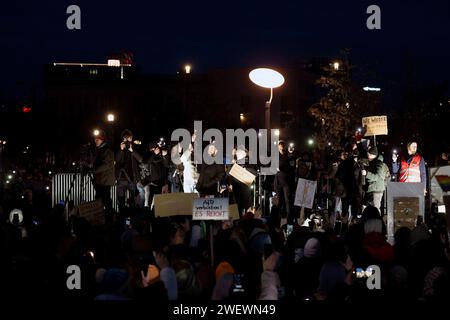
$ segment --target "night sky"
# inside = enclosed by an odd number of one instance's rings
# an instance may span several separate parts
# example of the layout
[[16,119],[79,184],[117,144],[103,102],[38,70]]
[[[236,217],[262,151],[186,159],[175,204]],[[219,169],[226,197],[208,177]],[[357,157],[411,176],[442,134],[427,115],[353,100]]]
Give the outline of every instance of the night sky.
[[[42,88],[43,65],[54,61],[75,62],[105,62],[108,54],[125,49],[134,53],[136,65],[145,73],[174,73],[186,62],[192,63],[194,72],[203,72],[214,68],[268,65],[294,65],[306,58],[317,56],[337,56],[341,48],[352,48],[352,58],[354,63],[375,72],[380,82],[369,85],[388,86],[402,85],[407,65],[414,67],[414,75],[419,81],[436,83],[448,79],[450,72],[450,0],[422,1],[299,1],[252,1],[248,0],[208,1],[153,1],[131,0],[119,2],[115,1],[16,1],[2,2],[0,14],[0,35],[2,66],[0,81],[0,99],[16,99],[33,88]],[[371,4],[380,5],[382,12],[382,29],[371,31],[366,28],[366,8]],[[66,25],[66,7],[74,3],[81,7],[81,30],[67,30]]]

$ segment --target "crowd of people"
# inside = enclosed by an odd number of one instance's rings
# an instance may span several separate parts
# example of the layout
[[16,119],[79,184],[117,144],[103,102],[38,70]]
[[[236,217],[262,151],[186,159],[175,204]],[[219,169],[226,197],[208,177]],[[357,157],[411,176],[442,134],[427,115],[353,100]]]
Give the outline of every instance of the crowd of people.
[[[95,151],[85,165],[92,173],[97,198],[102,200],[105,211],[105,225],[93,225],[75,212],[67,221],[64,204],[56,204],[53,209],[34,205],[28,210],[9,214],[0,208],[0,273],[1,291],[13,297],[77,298],[89,300],[195,301],[290,300],[325,300],[358,301],[366,299],[415,301],[420,300],[442,300],[450,295],[450,255],[446,222],[439,216],[431,217],[429,222],[418,219],[413,229],[403,227],[396,230],[393,244],[387,241],[386,219],[382,202],[387,182],[391,180],[407,183],[423,183],[425,196],[427,192],[425,162],[418,152],[417,142],[410,142],[404,155],[395,153],[387,164],[378,148],[360,135],[323,161],[313,154],[299,152],[283,141],[279,140],[279,167],[276,175],[265,177],[260,191],[270,200],[266,211],[255,205],[251,187],[228,174],[232,164],[237,163],[257,176],[258,166],[249,163],[249,154],[244,146],[236,146],[228,164],[196,164],[193,158],[195,134],[187,151],[179,143],[169,147],[161,140],[151,143],[146,150],[140,150],[130,130],[124,130],[116,153],[107,145],[105,133],[100,131],[95,137]],[[239,219],[214,222],[193,220],[190,216],[155,217],[154,195],[175,192],[197,193],[202,197],[226,197],[238,206]],[[294,205],[296,182],[300,179],[319,181],[314,209],[301,208]],[[67,268],[70,264],[81,267],[81,290],[70,290],[67,286]],[[380,267],[380,289],[370,290],[366,283],[372,266]],[[111,188],[115,184],[117,189],[118,211],[112,205]],[[206,149],[213,159],[218,153],[214,142],[210,142]]]

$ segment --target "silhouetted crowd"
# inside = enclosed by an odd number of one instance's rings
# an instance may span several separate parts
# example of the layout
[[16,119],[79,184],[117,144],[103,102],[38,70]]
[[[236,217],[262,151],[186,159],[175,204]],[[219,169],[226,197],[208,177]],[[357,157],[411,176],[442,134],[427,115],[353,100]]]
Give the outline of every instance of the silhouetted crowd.
[[[131,132],[125,131],[119,150],[115,154],[107,145],[101,132],[96,138],[96,148],[91,161],[86,165],[93,173],[95,190],[105,206],[105,224],[95,226],[78,214],[73,204],[58,203],[52,208],[44,201],[33,198],[33,191],[23,188],[19,191],[3,190],[0,205],[0,288],[2,295],[33,299],[136,300],[152,303],[156,301],[243,301],[260,300],[405,301],[429,300],[442,301],[450,296],[450,254],[445,216],[430,213],[426,221],[418,218],[413,228],[396,228],[393,243],[388,242],[383,200],[387,181],[413,182],[423,182],[424,161],[417,151],[417,143],[410,142],[406,154],[392,155],[392,161],[385,163],[381,151],[360,139],[324,156],[317,153],[299,153],[290,145],[279,142],[280,163],[277,174],[264,180],[260,192],[268,198],[266,209],[254,204],[253,189],[228,175],[230,166],[236,163],[258,176],[258,168],[248,163],[248,151],[237,145],[228,164],[196,166],[192,159],[192,146],[185,151],[178,144],[168,148],[160,141],[153,143],[143,152],[136,152]],[[156,217],[153,204],[154,194],[185,191],[203,196],[227,197],[239,207],[239,218],[222,221],[198,221],[189,216]],[[298,179],[318,181],[313,209],[294,207],[295,187]],[[81,273],[81,289],[70,290],[68,266],[79,266]],[[110,198],[112,185],[116,185],[119,208],[115,211]],[[210,156],[215,157],[217,152],[212,141],[207,149]],[[177,165],[169,160],[175,153],[181,158]],[[6,198],[8,194],[25,195],[17,200]]]

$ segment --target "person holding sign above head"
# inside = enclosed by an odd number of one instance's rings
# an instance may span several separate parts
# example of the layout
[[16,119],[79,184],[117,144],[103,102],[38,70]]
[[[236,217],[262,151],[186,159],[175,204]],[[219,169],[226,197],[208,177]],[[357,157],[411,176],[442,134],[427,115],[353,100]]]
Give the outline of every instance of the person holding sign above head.
[[398,181],[406,183],[422,183],[424,186],[424,194],[426,194],[426,170],[425,161],[421,155],[417,153],[418,146],[417,142],[412,141],[407,144],[407,157],[402,156],[399,160],[399,156],[395,151],[392,156],[393,163],[392,164],[392,170],[395,175],[398,175]]
[[[245,183],[230,175],[229,174],[228,180],[228,185],[231,185],[231,188],[234,199],[238,207],[239,214],[244,215],[251,206],[252,208],[252,197],[251,184]],[[238,165],[249,172],[255,176],[257,175],[257,169],[255,165],[249,164],[248,152],[245,147],[242,145],[233,150],[234,159],[233,159],[232,163]],[[227,172],[230,173],[231,169],[232,168]]]

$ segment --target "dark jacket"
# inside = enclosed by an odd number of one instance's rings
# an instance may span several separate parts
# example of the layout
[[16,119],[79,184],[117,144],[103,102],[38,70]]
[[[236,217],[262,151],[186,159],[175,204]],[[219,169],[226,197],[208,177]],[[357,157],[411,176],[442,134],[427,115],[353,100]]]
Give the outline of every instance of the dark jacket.
[[161,154],[157,154],[151,153],[148,158],[143,161],[143,164],[148,168],[149,176],[145,177],[142,181],[143,185],[146,185],[150,183],[160,186],[163,186],[168,183],[168,177],[169,161],[168,156],[162,156]]
[[279,170],[276,175],[275,180],[276,189],[277,188],[281,188],[286,186],[293,187],[295,178],[295,169],[291,164],[291,157],[287,152],[284,154],[279,153]]
[[105,143],[95,149],[95,156],[93,164],[94,176],[94,184],[100,186],[111,186],[115,184],[114,159],[114,153]]
[[200,165],[200,173],[196,187],[197,191],[202,195],[217,195],[217,185],[222,179],[225,173],[224,165],[215,163],[213,164],[204,164]]
[[384,164],[382,155],[378,155],[378,157],[371,161],[369,166],[366,171],[367,171],[366,180],[367,189],[367,193],[380,192],[384,192],[386,186],[385,184],[386,174],[390,174],[387,165]]
[[139,164],[143,161],[142,157],[139,153],[135,151],[131,152],[126,149],[119,151],[116,155],[116,174],[117,180],[127,180],[127,174],[131,182],[135,182],[139,181],[140,177],[140,173]]
[[350,157],[345,160],[339,164],[337,174],[336,172],[336,177],[343,186],[345,190],[345,196],[350,197],[362,197],[363,188],[362,185],[362,181],[361,168],[357,162],[355,162],[353,157]]

